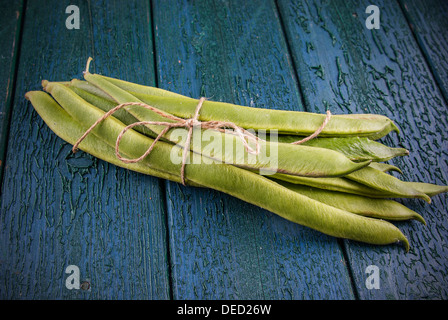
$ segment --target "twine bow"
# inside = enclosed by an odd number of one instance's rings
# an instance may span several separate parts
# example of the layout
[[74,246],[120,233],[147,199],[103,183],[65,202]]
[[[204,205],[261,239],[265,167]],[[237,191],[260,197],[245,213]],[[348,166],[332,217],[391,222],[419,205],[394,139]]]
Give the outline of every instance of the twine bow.
[[[180,118],[164,112],[156,108],[140,102],[129,102],[118,105],[106,113],[95,122],[78,140],[73,146],[72,151],[75,154],[79,145],[92,130],[101,122],[117,111],[127,106],[140,106],[150,110],[168,119],[176,121],[177,122],[143,121],[135,122],[125,127],[119,134],[116,141],[115,150],[115,154],[118,159],[125,163],[135,163],[140,161],[147,157],[152,151],[155,145],[170,129],[182,127],[188,129],[187,138],[183,150],[181,172],[181,182],[185,186],[185,167],[194,126],[199,126],[202,128],[224,131],[224,128],[232,128],[234,132],[225,132],[234,134],[239,137],[248,153],[258,155],[260,150],[259,138],[253,134],[231,122],[221,121],[208,121],[202,122],[198,120],[199,112],[202,107],[203,103],[206,100],[203,96],[199,101],[194,114],[193,118],[187,119]],[[158,135],[144,154],[137,158],[133,159],[128,159],[121,156],[119,152],[119,144],[124,134],[130,129],[139,125],[161,125],[165,127]],[[250,146],[248,141],[253,141],[255,144],[255,149]]]
[[[115,150],[115,154],[118,159],[125,163],[135,163],[140,161],[147,157],[152,151],[155,145],[170,129],[182,127],[188,129],[187,139],[183,148],[181,171],[181,182],[185,186],[185,168],[188,152],[190,148],[191,139],[194,127],[199,126],[206,129],[211,129],[223,132],[225,128],[232,128],[234,132],[224,131],[238,136],[242,142],[245,148],[248,153],[258,155],[260,151],[260,138],[232,122],[220,121],[206,121],[202,122],[198,120],[200,110],[206,98],[201,97],[197,105],[193,118],[187,119],[180,118],[164,112],[156,108],[141,102],[131,102],[120,104],[110,110],[97,120],[78,140],[73,146],[72,152],[76,153],[79,145],[92,130],[101,122],[117,111],[127,106],[140,106],[150,110],[168,119],[176,121],[177,122],[145,121],[141,121],[133,123],[125,127],[119,134],[116,141]],[[130,129],[139,125],[161,125],[165,127],[158,135],[143,155],[134,159],[130,159],[122,157],[119,152],[119,144],[124,134]],[[321,126],[311,135],[301,140],[291,143],[294,144],[301,144],[318,136],[330,120],[331,114],[328,110],[327,115]],[[251,139],[255,144],[256,148],[254,150],[248,143]]]

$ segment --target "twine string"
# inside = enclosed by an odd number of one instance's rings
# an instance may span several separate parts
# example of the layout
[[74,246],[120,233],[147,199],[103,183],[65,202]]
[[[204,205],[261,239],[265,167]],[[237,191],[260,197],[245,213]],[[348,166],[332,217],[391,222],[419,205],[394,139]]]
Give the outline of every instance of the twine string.
[[326,126],[330,120],[331,116],[331,114],[330,110],[327,110],[325,119],[324,120],[320,127],[312,134],[300,140],[290,143],[296,145],[304,143],[318,136],[323,130]]
[[[126,126],[119,134],[116,140],[115,149],[115,154],[118,159],[125,163],[135,163],[141,161],[151,153],[157,143],[170,129],[182,127],[188,129],[188,133],[183,149],[181,171],[181,182],[185,186],[185,167],[190,149],[191,139],[194,126],[200,126],[201,128],[217,130],[222,132],[226,128],[232,128],[234,133],[238,136],[242,142],[247,152],[253,154],[259,154],[260,148],[259,138],[253,134],[231,122],[221,121],[206,121],[202,122],[198,120],[200,111],[202,107],[203,103],[206,99],[202,97],[197,104],[193,118],[187,119],[180,118],[164,112],[156,108],[141,102],[130,102],[121,104],[108,111],[93,124],[78,140],[73,146],[72,152],[76,153],[79,145],[97,125],[117,111],[127,106],[140,106],[155,112],[163,117],[177,122],[149,121],[139,121]],[[165,127],[158,135],[143,155],[134,159],[130,159],[122,157],[119,152],[119,145],[124,134],[129,130],[138,125],[160,125]],[[249,141],[255,142],[255,149],[249,145]]]
[[[187,128],[188,132],[185,144],[183,148],[181,171],[180,177],[183,185],[186,185],[185,180],[185,167],[190,149],[191,139],[194,127],[198,126],[202,128],[215,130],[236,135],[240,139],[248,153],[258,155],[260,152],[260,138],[248,131],[232,122],[224,121],[206,121],[202,122],[198,120],[200,111],[206,98],[201,97],[196,107],[195,112],[193,117],[189,119],[180,118],[164,112],[156,108],[141,102],[129,102],[120,104],[107,112],[101,117],[94,122],[91,126],[77,141],[72,148],[72,152],[76,153],[80,144],[94,128],[117,111],[128,106],[140,106],[150,110],[165,118],[176,122],[152,121],[141,121],[130,124],[123,128],[116,139],[115,150],[115,154],[118,159],[127,164],[132,163],[140,162],[150,154],[159,140],[172,128]],[[158,135],[146,151],[140,157],[133,159],[129,159],[121,156],[119,150],[119,145],[124,134],[129,130],[140,125],[160,125],[165,127]],[[291,143],[297,145],[310,140],[318,136],[329,122],[331,114],[328,109],[325,120],[319,128],[311,135],[301,140]],[[255,145],[255,149],[248,144],[251,140]],[[224,128],[232,128],[233,131],[224,130]]]

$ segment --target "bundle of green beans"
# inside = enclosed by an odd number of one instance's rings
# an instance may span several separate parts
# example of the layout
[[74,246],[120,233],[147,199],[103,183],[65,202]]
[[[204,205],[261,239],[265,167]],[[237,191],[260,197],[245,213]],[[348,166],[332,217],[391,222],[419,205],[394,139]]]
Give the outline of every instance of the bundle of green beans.
[[[299,145],[290,143],[312,134],[324,121],[325,115],[303,112],[260,109],[207,100],[203,104],[199,114],[199,121],[226,121],[253,132],[279,132],[278,141],[260,139],[260,147],[263,151],[248,161],[247,151],[237,156],[218,149],[207,153],[207,142],[185,145],[188,128],[176,128],[177,137],[172,137],[173,129],[168,130],[147,157],[137,163],[125,163],[116,157],[115,148],[117,136],[127,125],[141,121],[171,121],[152,111],[137,105],[129,105],[103,120],[79,145],[80,149],[98,158],[124,168],[181,183],[181,163],[172,162],[172,154],[182,154],[184,147],[189,148],[189,161],[186,167],[185,178],[187,186],[212,188],[266,209],[291,221],[335,237],[381,245],[400,243],[409,251],[409,242],[403,233],[389,221],[414,219],[426,224],[422,216],[391,198],[420,198],[430,203],[432,196],[448,191],[448,187],[426,183],[402,181],[387,172],[401,170],[385,162],[395,157],[410,154],[406,149],[388,147],[377,140],[398,129],[391,119],[381,115],[365,114],[333,115],[318,137]],[[131,102],[144,103],[176,117],[190,120],[194,115],[198,100],[161,89],[137,84],[88,72],[88,67],[82,80],[75,79],[65,82],[42,81],[44,91],[29,91],[25,96],[52,131],[65,141],[75,144],[85,131],[108,111],[120,104]],[[129,158],[138,158],[147,150],[164,128],[160,125],[150,124],[128,130],[120,142],[120,154]],[[232,144],[237,149],[243,142],[228,132],[212,130],[211,136],[222,145]],[[275,168],[270,167],[270,162],[266,155],[271,150],[278,152],[278,161]]]

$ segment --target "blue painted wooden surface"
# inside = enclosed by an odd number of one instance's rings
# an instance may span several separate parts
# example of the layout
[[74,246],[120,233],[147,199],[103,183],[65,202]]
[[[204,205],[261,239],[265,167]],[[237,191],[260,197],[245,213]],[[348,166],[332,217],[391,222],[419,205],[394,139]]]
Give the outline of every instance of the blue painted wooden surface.
[[[72,156],[69,146],[50,132],[23,98],[25,91],[39,89],[42,79],[60,80],[80,77],[85,65],[85,57],[96,56],[95,51],[102,49],[97,61],[104,61],[102,71],[115,76],[121,68],[120,74],[136,81],[153,84],[150,32],[148,28],[149,6],[145,1],[126,2],[126,9],[120,8],[122,2],[97,3],[91,6],[86,2],[79,2],[82,29],[69,31],[65,26],[65,8],[74,2],[58,1],[44,5],[39,1],[28,1],[26,8],[17,81],[10,128],[8,149],[2,189],[1,244],[2,296],[7,298],[72,299],[80,298],[105,299],[169,299],[169,269],[166,236],[164,192],[158,179],[123,170],[83,153]],[[90,291],[68,290],[65,285],[65,268],[70,265],[79,266],[81,279],[91,283]],[[131,16],[133,21],[125,33],[118,24],[109,24],[110,21],[128,21]],[[139,57],[131,48],[137,47],[148,54]],[[116,45],[117,38],[121,38],[122,47],[109,51],[110,47]],[[141,63],[132,65],[124,62],[137,60]],[[115,6],[117,10],[104,10]]]
[[2,24],[0,28],[0,46],[2,49],[2,53],[0,56],[0,102],[1,100],[0,109],[0,181],[2,180],[3,164],[7,146],[7,139],[9,128],[10,116],[10,107],[12,104],[14,86],[15,86],[18,49],[20,46],[20,40],[23,11],[23,2],[20,0],[10,1],[7,6],[2,6],[2,10],[0,13],[0,20]]
[[441,91],[446,101],[448,101],[448,40],[446,36],[448,31],[448,21],[446,17],[448,10],[448,2],[440,0],[423,1],[411,1],[401,0],[400,4],[421,50],[425,56],[425,58]]
[[[410,180],[447,184],[447,106],[423,54],[413,36],[398,3],[388,1],[376,2],[381,9],[381,29],[369,30],[364,27],[365,9],[370,3],[366,1],[324,1],[302,2],[279,1],[281,14],[285,17],[285,25],[305,97],[310,111],[324,112],[327,105],[333,112],[368,112],[386,114],[401,127],[402,133],[399,137],[390,136],[385,141],[391,145],[401,145],[411,151],[410,156],[391,161],[403,169],[403,178]],[[418,201],[402,201],[407,205],[421,213],[429,223],[426,227],[413,223],[399,224],[413,244],[410,253],[405,255],[394,247],[375,247],[344,241],[357,291],[361,299],[381,298],[386,299],[446,298],[447,279],[442,275],[446,272],[447,260],[446,207],[446,194],[435,198],[431,206]],[[368,290],[364,283],[366,277],[365,270],[368,265],[377,265],[381,271],[381,290]],[[322,71],[316,74],[316,65]]]
[[[446,42],[435,40],[447,25],[445,20],[433,16],[439,11],[427,9],[423,18],[412,11],[413,1],[376,1],[381,13],[381,29],[369,31],[365,26],[367,1],[236,1],[160,1],[28,1],[8,5],[3,23],[0,43],[11,44],[11,39],[20,39],[20,50],[6,44],[2,53],[13,54],[9,61],[17,61],[17,73],[10,67],[1,68],[2,90],[13,93],[13,99],[3,99],[0,111],[7,110],[8,140],[1,184],[0,253],[0,297],[4,299],[365,299],[442,299],[448,298],[446,194],[435,197],[431,206],[411,199],[403,202],[423,215],[429,225],[425,227],[413,222],[398,223],[412,242],[408,255],[398,246],[377,247],[333,238],[286,221],[271,213],[215,191],[187,187],[117,168],[81,152],[73,156],[68,145],[54,135],[43,123],[23,96],[26,91],[39,89],[41,79],[66,80],[80,77],[88,56],[95,57],[91,68],[96,72],[144,84],[157,86],[194,97],[206,96],[216,100],[266,108],[323,112],[328,108],[335,113],[371,112],[389,115],[401,128],[403,134],[385,139],[388,144],[401,145],[411,150],[410,157],[393,161],[403,169],[405,179],[447,184],[447,133],[446,68],[440,54],[447,51]],[[90,290],[67,290],[65,268],[69,265],[78,265],[82,279],[90,283]],[[80,30],[67,30],[65,9],[70,3],[80,7]],[[380,289],[366,289],[366,268],[375,264],[380,270]],[[23,27],[18,18],[24,16]]]

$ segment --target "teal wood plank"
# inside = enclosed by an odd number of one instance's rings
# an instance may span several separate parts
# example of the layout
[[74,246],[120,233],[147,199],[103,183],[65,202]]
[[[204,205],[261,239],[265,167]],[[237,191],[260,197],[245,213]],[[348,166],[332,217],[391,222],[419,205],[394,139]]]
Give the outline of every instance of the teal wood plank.
[[[289,222],[271,213],[221,193],[211,190],[187,188],[175,183],[167,183],[167,203],[173,290],[173,299],[354,299],[346,266],[337,240],[312,230]],[[303,109],[299,92],[274,2],[264,1],[153,1],[154,13],[157,70],[160,87],[194,97],[206,96],[211,99],[258,107],[297,110]]]
[[407,18],[411,28],[425,57],[438,84],[440,89],[444,95],[445,101],[448,101],[448,41],[447,37],[448,31],[448,21],[446,18],[448,10],[448,2],[439,0],[424,1],[400,0],[400,4]]
[[[169,289],[164,202],[164,196],[158,179],[124,170],[94,158],[83,152],[71,154],[71,146],[55,136],[41,120],[24,97],[26,91],[40,88],[41,79],[68,80],[74,77],[81,77],[88,56],[96,56],[97,67],[103,72],[151,84],[154,78],[150,32],[149,5],[146,1],[91,1],[28,1],[26,12],[16,92],[13,109],[1,203],[0,242],[0,296],[5,299],[169,299]],[[81,280],[90,282],[90,290],[66,289],[65,282],[68,275],[64,272],[69,265],[79,266]],[[65,9],[72,3],[80,8],[80,30],[68,30],[65,26]]]
[[9,117],[15,80],[15,76],[17,56],[18,49],[20,45],[19,41],[20,37],[20,30],[23,13],[23,1],[17,0],[15,1],[3,1],[1,6],[0,19],[1,23],[0,28],[0,48],[2,48],[2,53],[0,56],[0,186],[1,186],[4,158],[6,150],[6,138],[9,127]]
[[[328,108],[334,113],[350,113],[367,112],[384,114],[397,122],[403,132],[398,136],[391,136],[383,141],[391,145],[400,145],[411,151],[410,156],[392,161],[403,170],[402,179],[442,184],[447,184],[447,106],[425,59],[398,4],[392,1],[378,1],[374,3],[380,8],[381,17],[380,30],[370,30],[365,27],[366,9],[371,3],[367,1],[277,1],[283,19],[306,103],[307,111],[323,112]],[[448,278],[446,271],[448,267],[447,195],[434,197],[432,205],[412,200],[402,200],[404,204],[422,214],[428,225],[424,226],[415,222],[396,223],[410,239],[411,250],[406,254],[401,247],[395,246],[378,247],[344,240],[359,299],[447,299]],[[366,273],[366,268],[371,265],[378,266],[380,278],[380,289],[367,289],[366,280],[370,273]]]

